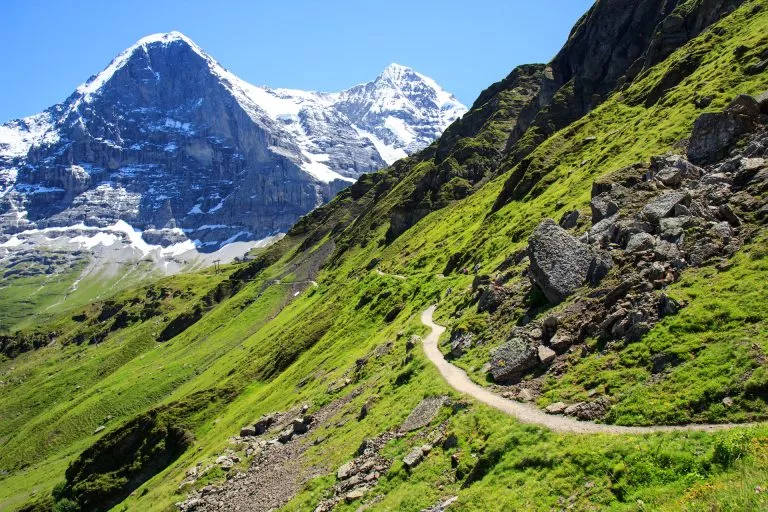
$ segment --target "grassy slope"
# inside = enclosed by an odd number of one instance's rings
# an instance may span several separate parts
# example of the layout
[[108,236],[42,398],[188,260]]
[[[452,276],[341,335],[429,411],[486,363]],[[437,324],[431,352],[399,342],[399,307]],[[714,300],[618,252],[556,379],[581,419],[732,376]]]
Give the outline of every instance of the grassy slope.
[[[329,394],[328,387],[354,366],[354,361],[385,341],[396,341],[391,354],[369,364],[355,385],[363,390],[339,417],[350,416],[344,426],[311,434],[330,437],[308,453],[309,461],[326,463],[330,471],[350,458],[361,440],[397,426],[423,396],[450,392],[421,354],[405,364],[404,343],[398,332],[420,332],[418,313],[450,285],[457,291],[449,306],[459,305],[471,279],[455,274],[438,279],[452,253],[462,252],[491,269],[524,244],[527,235],[543,216],[557,217],[571,208],[586,209],[592,180],[619,167],[664,152],[687,134],[697,113],[690,101],[695,93],[714,95],[713,109],[722,108],[736,93],[768,90],[768,76],[745,77],[732,59],[736,44],[765,45],[764,27],[768,24],[767,10],[745,22],[742,11],[722,23],[730,29],[728,36],[705,36],[691,44],[711,47],[701,69],[654,107],[631,106],[622,100],[651,86],[664,71],[665,63],[640,82],[545,143],[533,156],[550,172],[540,183],[538,193],[487,216],[507,175],[490,182],[469,198],[431,215],[387,247],[379,244],[387,228],[380,224],[364,234],[369,244],[350,248],[333,269],[320,273],[318,288],[309,290],[281,311],[287,290],[275,284],[260,296],[262,279],[281,273],[300,240],[285,240],[285,257],[257,281],[204,317],[200,322],[167,344],[154,345],[151,324],[139,324],[95,347],[46,350],[3,363],[0,369],[25,375],[25,385],[0,388],[2,402],[30,412],[1,451],[3,468],[36,462],[0,481],[0,508],[19,503],[33,487],[43,493],[59,480],[68,461],[90,443],[91,433],[107,414],[115,415],[110,427],[157,403],[182,399],[191,392],[215,386],[235,385],[241,393],[235,401],[196,431],[198,445],[124,503],[129,509],[166,510],[184,496],[176,491],[186,468],[219,452],[238,428],[262,414],[307,401],[318,406],[350,390]],[[581,509],[593,506],[637,511],[639,498],[650,508],[685,509],[690,502],[704,506],[719,502],[723,510],[759,508],[762,498],[752,488],[767,478],[764,467],[766,429],[740,433],[667,435],[645,437],[565,436],[523,426],[481,406],[472,405],[455,415],[442,417],[459,437],[459,447],[444,454],[440,449],[409,476],[397,461],[378,486],[387,495],[375,508],[412,510],[431,505],[444,495],[459,494],[463,509],[491,510],[520,507],[548,510],[565,498]],[[747,286],[765,281],[763,260],[740,255],[731,273]],[[327,476],[315,481],[286,508],[303,510],[334,483]],[[465,476],[476,466],[476,482],[464,489],[451,477],[449,454],[459,450]],[[693,292],[703,276],[692,275],[678,287],[690,297],[689,315],[706,311]],[[624,414],[641,423],[650,414],[632,407],[644,397],[628,392]],[[416,440],[411,435],[386,447],[389,456],[402,456]],[[409,276],[405,281],[363,270],[377,256],[384,271]],[[475,313],[461,310],[459,318],[449,318],[450,307],[439,309],[443,323],[466,321]],[[363,401],[376,397],[370,416],[359,422],[354,419]],[[36,403],[39,386],[62,402],[53,406]],[[98,375],[108,358],[124,358],[109,375]],[[394,201],[408,186],[407,179],[396,186],[383,201]],[[666,324],[656,328],[646,343],[662,343]],[[573,386],[552,387],[552,393],[571,393],[579,383],[576,371]],[[85,384],[70,401],[74,376]],[[403,304],[403,309],[391,324],[382,319]],[[359,300],[366,295],[377,299],[358,309]],[[583,144],[586,136],[597,136],[597,143]],[[473,353],[462,363],[473,365]],[[126,357],[130,346],[141,347]]]

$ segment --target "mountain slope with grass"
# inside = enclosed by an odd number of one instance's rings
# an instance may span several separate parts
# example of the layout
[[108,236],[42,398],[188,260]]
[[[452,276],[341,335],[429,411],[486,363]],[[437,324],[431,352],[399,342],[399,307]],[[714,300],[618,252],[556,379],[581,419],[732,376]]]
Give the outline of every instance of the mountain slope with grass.
[[[766,348],[765,114],[756,98],[768,88],[768,2],[725,2],[633,2],[641,40],[626,43],[634,50],[600,85],[602,97],[585,107],[572,79],[554,87],[552,66],[524,65],[482,93],[470,111],[430,147],[377,173],[365,175],[328,204],[303,217],[281,241],[257,254],[254,262],[169,278],[91,305],[53,323],[26,329],[4,343],[0,393],[0,508],[11,510],[356,510],[364,504],[374,510],[759,510],[768,506],[765,488],[768,434],[763,352]],[[759,425],[713,433],[671,432],[648,435],[566,434],[524,424],[453,391],[421,351],[422,312],[435,303],[435,321],[448,328],[439,345],[476,383],[543,408],[562,403],[575,416],[599,409],[593,421],[622,425],[668,425],[756,421]],[[627,2],[600,0],[578,24],[563,52],[586,57],[571,60],[576,77],[602,57],[588,45],[627,35],[614,13]],[[538,249],[550,237],[575,251],[564,280],[550,271]],[[597,316],[619,312],[603,306],[615,296],[624,311],[605,332]],[[570,112],[562,125],[553,117],[543,132],[535,127],[556,108]],[[496,373],[501,348],[508,362]],[[673,251],[662,259],[654,247]]]

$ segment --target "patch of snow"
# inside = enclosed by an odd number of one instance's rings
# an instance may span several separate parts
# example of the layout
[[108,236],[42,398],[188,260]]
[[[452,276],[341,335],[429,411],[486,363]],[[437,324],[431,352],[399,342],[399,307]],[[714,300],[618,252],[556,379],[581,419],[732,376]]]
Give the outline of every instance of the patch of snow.
[[187,215],[195,215],[202,214],[201,206],[202,205],[198,204],[194,206],[187,212]]
[[118,237],[113,234],[105,232],[99,232],[90,237],[82,235],[77,236],[71,239],[71,242],[81,245],[84,249],[90,249],[98,245],[110,246],[118,241]]
[[16,247],[22,244],[23,242],[18,237],[14,235],[8,240],[0,245],[0,247],[4,247],[11,248]]
[[190,240],[186,240],[169,246],[165,248],[161,249],[161,256],[178,256],[187,252],[191,251],[196,250],[196,245],[194,241]]
[[384,126],[388,129],[401,141],[407,145],[411,143],[416,137],[412,130],[402,119],[392,116],[388,116],[384,122]]
[[356,125],[352,125],[353,127],[362,137],[367,139],[372,142],[375,148],[383,160],[389,165],[391,165],[397,161],[408,156],[405,150],[401,148],[396,148],[387,144],[374,134],[364,130]]
[[330,169],[326,163],[330,159],[330,155],[326,154],[319,154],[305,153],[303,154],[310,161],[303,166],[303,170],[311,175],[320,181],[328,183],[337,180],[341,180],[353,183],[357,180],[353,178],[349,178],[341,175]]
[[171,142],[164,146],[164,151],[167,152],[175,152],[177,149],[177,145],[175,144],[177,143]]

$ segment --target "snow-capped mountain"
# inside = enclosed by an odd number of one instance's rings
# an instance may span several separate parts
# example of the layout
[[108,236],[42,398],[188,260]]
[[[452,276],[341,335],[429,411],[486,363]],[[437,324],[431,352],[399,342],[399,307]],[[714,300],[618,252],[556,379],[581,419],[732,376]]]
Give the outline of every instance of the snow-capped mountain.
[[35,116],[0,125],[0,248],[8,251],[43,233],[87,238],[89,244],[97,244],[90,231],[99,229],[135,246],[144,256],[156,246],[167,254],[179,254],[182,249],[212,251],[235,241],[257,241],[287,230],[298,218],[328,200],[359,177],[425,147],[467,109],[432,80],[408,68],[393,63],[375,80],[335,94],[262,87],[249,84],[228,71],[183,34],[173,32],[145,37],[116,57],[103,71],[89,79],[66,100]]

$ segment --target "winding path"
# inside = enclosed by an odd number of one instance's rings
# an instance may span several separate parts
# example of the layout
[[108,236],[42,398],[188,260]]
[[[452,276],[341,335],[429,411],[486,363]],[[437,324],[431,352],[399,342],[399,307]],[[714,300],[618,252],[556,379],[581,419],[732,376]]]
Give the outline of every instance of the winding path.
[[719,424],[696,424],[673,426],[647,426],[639,427],[599,424],[562,416],[550,415],[530,404],[526,404],[503,398],[490,390],[473,382],[464,371],[448,362],[438,348],[438,341],[446,328],[433,322],[433,316],[436,306],[432,306],[421,314],[421,322],[432,330],[424,339],[423,348],[426,356],[437,368],[448,384],[457,391],[470,396],[483,403],[499,410],[523,423],[538,425],[557,432],[584,434],[604,433],[609,434],[644,434],[670,432],[693,431],[711,432],[741,427],[755,426],[755,423],[735,424],[731,423]]

